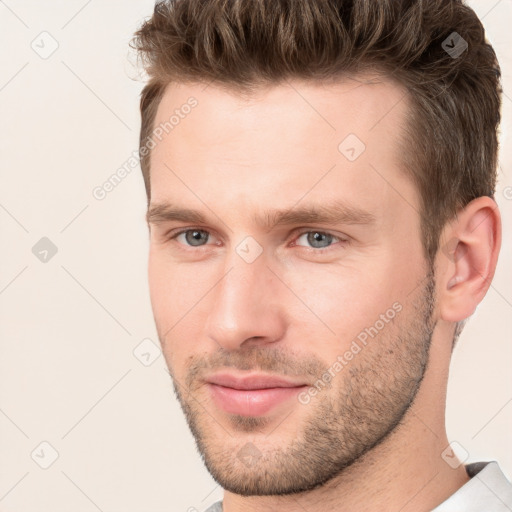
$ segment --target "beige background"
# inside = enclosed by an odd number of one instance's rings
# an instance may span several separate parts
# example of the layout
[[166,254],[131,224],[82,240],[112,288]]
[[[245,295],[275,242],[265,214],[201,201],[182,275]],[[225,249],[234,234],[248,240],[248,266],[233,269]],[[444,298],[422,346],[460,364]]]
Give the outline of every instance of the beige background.
[[[142,85],[128,59],[128,41],[141,20],[152,12],[152,0],[0,1],[0,38],[2,59],[0,69],[0,162],[3,182],[0,188],[1,265],[0,274],[0,512],[187,511],[202,510],[223,493],[203,467],[174,396],[162,356],[147,367],[132,353],[146,337],[157,342],[146,283],[147,231],[144,223],[145,201],[142,178],[138,166],[102,200],[94,199],[93,190],[104,183],[136,151],[139,127],[138,96]],[[511,55],[512,36],[507,24],[512,17],[511,0],[480,0],[469,2],[482,18],[501,61],[505,89],[500,180],[497,195],[504,221],[504,241],[497,274],[488,295],[469,322],[454,353],[449,389],[447,424],[449,439],[457,442],[469,453],[469,461],[497,459],[508,477],[512,479],[512,381],[511,377],[512,335],[512,189],[510,128],[512,116]],[[42,236],[50,239],[59,251],[43,263],[31,251]],[[159,354],[155,344],[139,347],[143,363]],[[46,470],[39,466],[51,463],[54,449],[59,457]]]

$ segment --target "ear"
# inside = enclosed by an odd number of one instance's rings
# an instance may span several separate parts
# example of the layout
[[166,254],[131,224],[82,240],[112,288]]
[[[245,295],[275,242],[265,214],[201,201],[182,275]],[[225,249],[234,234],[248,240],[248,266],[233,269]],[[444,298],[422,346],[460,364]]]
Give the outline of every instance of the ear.
[[438,293],[438,305],[440,317],[445,321],[454,322],[460,321],[471,316],[485,295],[490,285],[494,275],[501,243],[501,219],[498,207],[494,200],[488,197],[479,197],[470,202],[466,207],[459,211],[455,219],[449,222],[444,228],[440,238],[440,249],[436,258]]

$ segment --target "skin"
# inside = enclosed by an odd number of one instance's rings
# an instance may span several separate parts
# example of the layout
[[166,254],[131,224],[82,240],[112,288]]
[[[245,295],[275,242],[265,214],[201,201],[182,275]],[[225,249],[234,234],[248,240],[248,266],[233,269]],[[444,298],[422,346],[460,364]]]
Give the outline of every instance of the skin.
[[[420,234],[418,192],[401,166],[402,132],[409,102],[401,86],[382,77],[370,84],[363,75],[325,84],[294,81],[268,87],[246,98],[218,86],[193,83],[169,85],[158,109],[155,127],[193,96],[198,106],[158,143],[151,154],[151,207],[167,202],[202,212],[206,222],[150,218],[149,286],[155,322],[175,390],[209,471],[224,488],[224,511],[366,511],[399,510],[403,512],[432,510],[469,480],[462,465],[453,469],[441,455],[448,445],[444,416],[448,373],[455,323],[471,315],[486,293],[494,273],[501,240],[500,215],[492,198],[476,198],[445,226],[433,269],[425,261]],[[262,372],[286,376],[311,387],[364,330],[375,324],[395,303],[401,308],[308,404],[289,399],[261,417],[228,414],[213,403],[203,379],[222,369],[240,375]],[[320,206],[338,200],[373,216],[373,222],[290,223],[264,229],[253,217],[268,209],[294,210],[306,206]],[[367,146],[356,160],[350,162],[337,147],[352,132]],[[253,238],[247,252],[263,251],[249,264],[236,249],[248,236]],[[191,233],[173,236],[183,229],[203,230],[202,245],[196,246]],[[307,232],[332,234],[317,246]],[[248,448],[253,456],[248,464],[241,456]]]

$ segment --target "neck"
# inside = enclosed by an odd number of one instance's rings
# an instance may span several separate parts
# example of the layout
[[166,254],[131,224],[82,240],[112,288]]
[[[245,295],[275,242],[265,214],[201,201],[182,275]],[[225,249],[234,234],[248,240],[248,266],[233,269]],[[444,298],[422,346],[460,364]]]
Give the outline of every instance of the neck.
[[304,510],[311,512],[346,512],[356,510],[360,512],[380,512],[384,510],[396,510],[402,512],[428,512],[447,499],[469,480],[463,464],[454,468],[458,462],[450,452],[442,458],[448,445],[444,415],[449,356],[443,352],[451,350],[448,346],[444,350],[434,349],[420,389],[413,404],[404,417],[402,421],[388,437],[323,486],[308,492],[284,496],[257,496],[245,497],[225,491],[223,503],[224,512],[269,512],[277,509],[281,512]]

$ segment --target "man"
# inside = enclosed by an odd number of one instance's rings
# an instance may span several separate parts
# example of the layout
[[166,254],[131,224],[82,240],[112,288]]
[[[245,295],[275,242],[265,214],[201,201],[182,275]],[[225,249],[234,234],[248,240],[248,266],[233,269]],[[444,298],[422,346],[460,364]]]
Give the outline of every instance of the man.
[[134,39],[150,80],[142,92],[140,154],[147,195],[150,233],[149,279],[152,306],[159,337],[178,399],[208,470],[225,491],[223,500],[209,511],[493,511],[512,510],[512,487],[495,462],[462,465],[448,444],[444,414],[450,356],[463,324],[486,294],[495,271],[501,240],[500,216],[494,197],[500,100],[499,67],[476,14],[457,0],[238,0],[179,0],[160,2]]

